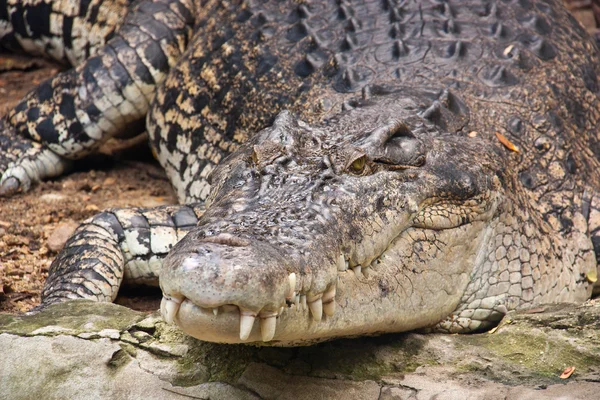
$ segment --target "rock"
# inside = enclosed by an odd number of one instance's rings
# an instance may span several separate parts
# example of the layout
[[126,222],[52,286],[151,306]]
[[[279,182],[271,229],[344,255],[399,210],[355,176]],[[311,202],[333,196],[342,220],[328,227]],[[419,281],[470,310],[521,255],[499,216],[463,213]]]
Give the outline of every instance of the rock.
[[384,387],[381,391],[381,395],[378,400],[408,400],[412,398],[414,399],[417,392],[413,389],[398,387]]
[[[0,314],[0,398],[15,399],[48,398],[125,399],[151,398],[270,399],[376,399],[381,400],[462,399],[596,399],[600,385],[600,304],[592,301],[583,306],[557,305],[538,307],[532,312],[509,313],[494,333],[457,335],[406,333],[377,337],[339,340],[296,349],[205,343],[184,335],[175,327],[166,325],[155,312],[150,315],[113,304],[74,301],[50,306],[38,314],[21,316]],[[566,366],[576,366],[575,373],[566,381],[558,377]]]
[[[118,342],[109,339],[85,340],[70,336],[61,335],[53,337],[41,336],[31,338],[25,342],[18,336],[3,333],[0,337],[0,346],[3,350],[3,356],[0,362],[0,384],[2,391],[0,398],[21,399],[50,398],[77,399],[139,399],[143,398],[156,399],[181,399],[189,396],[208,399],[256,399],[256,396],[223,383],[205,383],[189,387],[179,387],[163,380],[165,362],[157,358],[141,358],[130,355]],[[31,367],[35,368],[36,373],[32,373]]]
[[41,195],[39,199],[42,201],[51,203],[55,202],[59,202],[67,199],[68,198],[64,195],[59,193],[54,193],[50,192],[52,193],[46,193]]
[[373,381],[356,382],[349,380],[340,380],[305,377],[283,373],[278,369],[265,364],[251,363],[246,368],[237,383],[257,394],[263,399],[308,399],[312,398],[319,399],[351,399],[362,400],[377,399],[381,390],[380,385]]
[[246,387],[259,395],[262,399],[278,399],[285,391],[289,383],[290,377],[279,370],[266,364],[250,363],[238,381],[238,384]]
[[52,232],[49,236],[46,244],[49,249],[54,252],[60,251],[64,246],[68,239],[79,225],[79,224],[73,221],[66,221],[59,224]]

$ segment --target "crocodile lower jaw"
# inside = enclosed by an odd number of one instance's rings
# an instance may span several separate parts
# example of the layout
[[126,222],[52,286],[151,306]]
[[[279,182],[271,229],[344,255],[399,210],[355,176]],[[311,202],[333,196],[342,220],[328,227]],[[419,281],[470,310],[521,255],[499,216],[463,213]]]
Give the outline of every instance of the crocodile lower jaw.
[[[278,312],[263,312],[255,313],[232,304],[226,304],[215,307],[202,307],[193,303],[190,299],[164,295],[161,304],[161,313],[167,323],[179,325],[184,331],[190,335],[203,340],[215,342],[230,343],[265,342],[287,340],[288,336],[284,337],[279,333],[275,338],[280,321],[285,321],[286,327],[298,324],[298,329],[307,329],[300,321],[308,319],[308,326],[312,323],[317,324],[333,318],[336,308],[335,296],[337,291],[334,286],[331,290],[317,296],[309,297],[304,294],[289,293],[286,305],[281,307]],[[298,340],[305,335],[291,335],[290,340]],[[290,274],[290,280],[295,279],[294,274]],[[259,324],[255,323],[258,318]]]
[[[221,343],[242,343],[273,346],[291,346],[308,345],[336,338],[407,331],[433,325],[453,311],[460,298],[458,294],[450,297],[444,296],[443,303],[438,296],[420,304],[411,304],[411,300],[398,294],[388,298],[368,299],[368,292],[378,285],[377,276],[367,279],[357,276],[349,269],[339,281],[335,298],[335,313],[329,316],[324,305],[321,320],[316,320],[305,296],[298,302],[288,303],[276,313],[252,315],[231,304],[210,308],[200,307],[187,298],[175,299],[165,296],[161,305],[161,310],[166,321],[175,324],[185,333],[200,340]],[[454,282],[455,286],[461,287],[464,283]]]

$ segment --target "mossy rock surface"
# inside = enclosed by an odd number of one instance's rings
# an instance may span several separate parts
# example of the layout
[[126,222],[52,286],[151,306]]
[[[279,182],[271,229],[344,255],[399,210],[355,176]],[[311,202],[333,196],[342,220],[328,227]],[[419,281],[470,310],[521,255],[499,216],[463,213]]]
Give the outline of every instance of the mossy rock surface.
[[[205,343],[184,335],[175,327],[166,325],[157,314],[140,313],[117,305],[75,301],[52,306],[36,315],[0,315],[0,376],[1,398],[19,399],[44,398],[179,398],[183,395],[201,398],[220,399],[289,398],[320,399],[353,398],[357,399],[462,398],[486,399],[503,398],[594,398],[600,388],[600,305],[592,301],[583,306],[567,305],[551,305],[508,315],[494,332],[471,335],[451,335],[408,333],[365,338],[339,340],[302,348],[283,348]],[[566,367],[575,367],[575,373],[567,380],[559,376]]]

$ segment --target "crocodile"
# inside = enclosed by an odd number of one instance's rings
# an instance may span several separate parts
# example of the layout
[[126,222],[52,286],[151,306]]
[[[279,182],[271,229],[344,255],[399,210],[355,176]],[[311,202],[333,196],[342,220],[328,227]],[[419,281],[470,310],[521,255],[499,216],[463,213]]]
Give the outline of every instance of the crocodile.
[[163,294],[161,309],[164,319],[196,338],[213,342],[304,345],[334,338],[421,329],[457,333],[475,332],[493,328],[508,311],[550,302],[583,302],[591,296],[597,277],[597,256],[600,252],[598,191],[600,184],[598,53],[595,43],[557,0],[447,1],[376,0],[278,1],[99,1],[63,2],[7,0],[0,3],[0,44],[12,50],[41,53],[75,66],[40,85],[6,116],[0,132],[0,193],[9,196],[28,189],[34,182],[66,172],[72,160],[86,156],[111,136],[135,133],[145,125],[152,150],[170,179],[181,205],[107,210],[82,223],[53,262],[42,295],[42,307],[73,298],[113,301],[121,284],[159,284]]

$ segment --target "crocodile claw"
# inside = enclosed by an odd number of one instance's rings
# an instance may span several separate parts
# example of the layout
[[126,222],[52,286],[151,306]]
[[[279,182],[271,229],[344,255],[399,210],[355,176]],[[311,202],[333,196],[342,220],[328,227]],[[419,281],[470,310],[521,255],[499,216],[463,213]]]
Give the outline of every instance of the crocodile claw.
[[11,196],[17,192],[20,188],[20,184],[19,180],[14,177],[9,177],[1,184],[0,189],[0,197],[7,197]]

